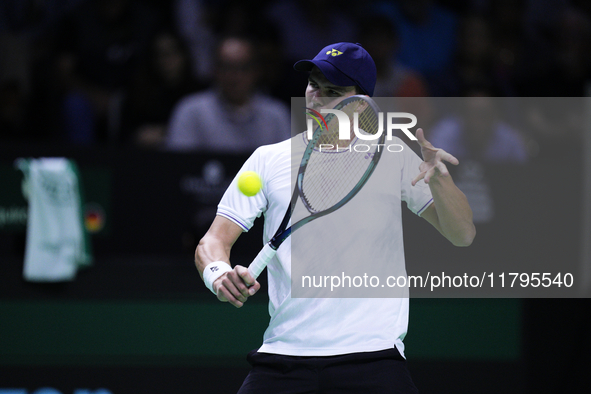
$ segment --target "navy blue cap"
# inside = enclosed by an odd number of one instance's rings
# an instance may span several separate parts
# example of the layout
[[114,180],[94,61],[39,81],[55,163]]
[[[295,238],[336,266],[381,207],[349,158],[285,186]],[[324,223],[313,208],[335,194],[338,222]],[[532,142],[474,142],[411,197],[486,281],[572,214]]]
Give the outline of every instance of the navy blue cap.
[[314,65],[317,66],[327,79],[332,83],[338,86],[359,86],[366,95],[373,96],[377,73],[375,63],[367,51],[358,44],[346,42],[342,42],[327,46],[318,53],[314,59],[308,60],[300,60],[294,64],[294,69],[298,71],[311,71]]

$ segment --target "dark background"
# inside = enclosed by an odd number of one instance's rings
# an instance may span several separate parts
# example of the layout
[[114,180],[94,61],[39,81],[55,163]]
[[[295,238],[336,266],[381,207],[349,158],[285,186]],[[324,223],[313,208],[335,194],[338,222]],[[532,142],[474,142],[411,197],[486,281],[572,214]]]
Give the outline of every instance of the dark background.
[[[27,209],[20,191],[21,173],[13,168],[16,157],[62,156],[74,159],[80,167],[86,201],[103,210],[104,228],[92,235],[95,262],[70,283],[34,284],[21,279],[26,226],[22,220],[0,226],[0,393],[10,388],[23,389],[17,393],[235,393],[248,372],[245,354],[260,345],[268,319],[266,292],[262,291],[239,310],[217,302],[202,283],[193,264],[194,247],[211,222],[221,193],[249,154],[231,155],[203,152],[176,153],[163,151],[161,145],[145,145],[134,139],[136,128],[146,122],[166,123],[175,100],[188,93],[200,91],[214,84],[212,73],[197,72],[177,91],[167,91],[150,69],[151,55],[147,44],[160,29],[183,36],[172,6],[182,2],[155,0],[5,0],[0,6],[0,208]],[[306,12],[284,16],[287,21],[303,18],[325,27],[327,16],[343,18],[346,33],[357,39],[379,20],[376,13],[391,17],[395,31],[430,9],[450,24],[433,27],[430,38],[437,51],[449,43],[448,61],[420,63],[391,47],[389,55],[411,70],[426,96],[465,96],[475,87],[495,97],[585,97],[591,74],[591,9],[585,0],[364,1],[297,1]],[[406,352],[413,378],[422,393],[588,393],[591,305],[588,298],[502,298],[464,299],[412,298]],[[478,236],[468,249],[454,248],[425,223],[408,212],[403,218],[409,274],[417,262],[441,263],[444,268],[459,260],[528,264],[533,272],[537,264],[575,275],[581,268],[582,230],[585,172],[584,127],[564,125],[544,130],[522,129],[529,150],[527,163],[483,163],[484,181],[489,185],[495,207],[494,220],[477,226]],[[260,54],[261,90],[289,105],[290,97],[303,95],[305,75],[291,72],[290,43],[282,41],[282,22],[268,16],[276,1],[195,0],[204,9],[201,22],[212,43],[228,34],[251,36],[266,52]],[[93,136],[70,135],[59,110],[70,92],[91,86],[100,102],[101,93],[149,91],[152,95],[168,94],[146,112],[129,110],[142,105],[132,100],[122,107],[122,122],[115,125],[98,118]],[[240,238],[233,252],[233,263],[246,265],[261,247],[260,224]],[[134,10],[103,31],[95,28],[94,5],[125,4]],[[132,36],[132,57],[111,63],[106,53]],[[219,183],[208,182],[203,169],[212,165],[226,174]],[[318,28],[311,58],[321,46],[331,29]],[[410,5],[411,16],[395,19],[390,6]],[[411,37],[405,49],[416,44]]]
[[[13,158],[46,155],[73,157],[78,162],[88,201],[106,205],[104,229],[92,236],[95,258],[93,266],[80,271],[75,281],[55,284],[35,284],[22,280],[24,227],[1,231],[0,302],[2,321],[0,328],[0,387],[24,387],[31,392],[40,387],[54,387],[66,394],[77,388],[105,388],[114,393],[157,392],[234,392],[249,369],[244,355],[259,345],[268,319],[265,291],[252,299],[241,309],[218,303],[203,285],[193,264],[194,243],[206,229],[213,204],[206,203],[180,187],[187,176],[200,177],[202,166],[213,158],[200,154],[176,154],[117,149],[68,150],[62,147],[3,146],[1,168],[5,195],[18,195],[22,174],[11,167]],[[406,354],[417,385],[426,393],[488,392],[524,393],[541,384],[570,384],[573,392],[582,392],[587,365],[589,299],[452,299],[412,298]],[[574,178],[560,189],[547,190],[546,198],[537,202],[536,209],[522,210],[537,190],[503,193],[511,184],[527,178],[527,185],[541,185],[547,177],[556,176],[578,166],[580,157],[573,155],[570,162],[536,163],[511,172],[501,165],[486,167],[497,192],[495,221],[478,227],[478,238],[469,249],[452,248],[428,225],[410,213],[404,217],[407,262],[411,274],[413,260],[439,260],[443,270],[457,259],[501,259],[505,261],[554,261],[558,271],[577,266],[581,241],[569,230],[559,232],[555,230],[579,227],[580,202],[575,197],[571,205],[556,206],[558,194],[580,195],[580,183]],[[260,223],[240,239],[233,252],[233,263],[246,265],[260,247]],[[239,156],[216,156],[230,178],[246,157]],[[540,212],[554,212],[546,216],[547,225],[539,226]],[[205,212],[204,227],[195,219],[197,211]],[[96,178],[103,181],[102,187],[90,186]],[[515,221],[514,210],[521,211],[519,221]]]

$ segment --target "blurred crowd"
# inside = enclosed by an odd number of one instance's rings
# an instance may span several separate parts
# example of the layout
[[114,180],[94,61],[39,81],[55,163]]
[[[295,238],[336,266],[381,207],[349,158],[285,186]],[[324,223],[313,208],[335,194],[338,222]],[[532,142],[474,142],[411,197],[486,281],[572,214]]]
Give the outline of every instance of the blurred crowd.
[[[591,76],[591,2],[580,0],[367,0],[363,2],[346,0],[5,0],[0,3],[0,142],[62,143],[89,146],[114,144],[156,149],[250,152],[258,145],[282,140],[290,135],[289,108],[291,97],[303,97],[307,77],[292,70],[294,61],[315,56],[320,47],[342,41],[360,42],[374,58],[378,69],[377,97],[580,97],[588,95],[587,86]],[[545,110],[537,109],[529,117],[540,126],[532,132],[518,132],[505,125],[495,126],[499,144],[520,145],[502,158],[522,162],[535,150],[527,139],[543,144],[580,138],[577,120],[573,126],[551,127]],[[477,132],[473,142],[458,143],[458,133],[470,123],[451,117],[429,127],[427,133],[451,151],[462,152],[471,144],[487,155],[486,147],[479,147]],[[490,102],[480,99],[467,106],[477,126],[484,119],[478,115],[490,107]]]

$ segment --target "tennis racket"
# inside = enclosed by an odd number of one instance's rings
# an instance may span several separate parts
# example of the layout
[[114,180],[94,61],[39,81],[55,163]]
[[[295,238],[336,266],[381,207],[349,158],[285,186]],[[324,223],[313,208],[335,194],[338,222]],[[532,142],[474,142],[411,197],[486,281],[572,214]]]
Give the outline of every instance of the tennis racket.
[[[347,144],[348,140],[339,140],[338,117],[331,113],[325,116],[326,124],[322,123],[315,130],[305,149],[297,175],[296,183],[289,206],[279,227],[272,239],[265,245],[248,267],[250,274],[256,279],[276,254],[279,247],[293,232],[311,221],[331,213],[343,206],[359,192],[371,175],[381,157],[386,133],[383,129],[379,138],[366,145],[371,150],[360,152],[353,150],[328,152],[325,147]],[[351,144],[355,144],[353,128],[355,122],[360,133],[375,136],[381,128],[379,124],[379,109],[373,100],[366,96],[357,95],[349,97],[338,103],[334,109],[340,110],[349,115]],[[299,199],[310,214],[288,227],[293,211]]]

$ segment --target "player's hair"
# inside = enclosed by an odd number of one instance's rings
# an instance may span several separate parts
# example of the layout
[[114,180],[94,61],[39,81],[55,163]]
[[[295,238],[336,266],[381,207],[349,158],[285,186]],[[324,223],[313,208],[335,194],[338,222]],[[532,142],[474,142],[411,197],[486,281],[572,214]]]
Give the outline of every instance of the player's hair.
[[215,45],[215,60],[218,64],[220,60],[220,51],[224,43],[230,40],[236,40],[248,46],[250,51],[250,61],[255,67],[258,63],[259,59],[258,47],[256,39],[250,35],[244,34],[226,34],[218,38]]

